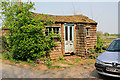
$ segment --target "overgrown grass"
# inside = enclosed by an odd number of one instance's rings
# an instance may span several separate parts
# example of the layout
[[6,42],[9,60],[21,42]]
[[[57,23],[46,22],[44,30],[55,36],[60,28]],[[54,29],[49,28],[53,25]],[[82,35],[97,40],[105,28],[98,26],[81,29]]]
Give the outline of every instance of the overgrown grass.
[[68,67],[63,67],[56,65],[50,67],[53,69],[56,68],[66,68]]
[[2,53],[0,53],[0,59],[2,59]]
[[64,60],[64,57],[59,57],[59,60]]
[[7,63],[12,65],[21,64],[18,66],[22,66],[27,65],[32,68],[34,68],[38,66],[38,64],[34,63],[35,62],[31,60],[25,61],[17,60],[12,58],[12,54],[7,52],[3,52],[5,53],[0,54],[0,58],[3,60],[9,60],[10,62],[10,63],[5,61],[5,63]]
[[68,65],[74,65],[74,63],[68,63]]
[[67,63],[64,59],[64,57],[59,57],[59,60],[57,61],[53,61],[53,62],[64,63],[62,64],[67,64]]
[[79,58],[75,59],[75,63],[81,62],[81,59],[77,59]]
[[116,39],[104,39],[104,41],[109,42],[107,41],[111,42],[115,40]]
[[45,60],[45,65],[49,68],[51,68],[53,62],[48,58]]
[[86,65],[90,65],[94,63],[91,62],[90,63],[86,63]]

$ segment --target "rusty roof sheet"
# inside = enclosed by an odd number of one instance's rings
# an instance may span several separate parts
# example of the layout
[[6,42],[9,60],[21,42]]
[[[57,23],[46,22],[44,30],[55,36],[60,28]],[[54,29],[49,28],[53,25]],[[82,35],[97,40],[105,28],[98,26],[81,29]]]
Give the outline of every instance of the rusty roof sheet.
[[[55,22],[62,22],[75,23],[93,23],[97,24],[97,22],[93,21],[95,20],[90,19],[86,16],[82,15],[78,15],[64,16],[53,15],[49,15],[47,16],[53,18]],[[35,13],[33,14],[36,16],[41,16],[45,14]],[[45,20],[45,19],[46,18],[42,19]]]

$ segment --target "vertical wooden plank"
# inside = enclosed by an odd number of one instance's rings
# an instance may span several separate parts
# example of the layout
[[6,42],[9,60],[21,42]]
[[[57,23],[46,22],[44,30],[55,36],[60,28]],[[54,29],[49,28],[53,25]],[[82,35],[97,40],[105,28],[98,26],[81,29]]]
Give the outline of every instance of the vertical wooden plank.
[[75,27],[76,29],[76,24],[74,24],[74,52],[76,55],[76,30]]
[[62,50],[62,55],[66,54],[65,53],[65,49],[64,42],[64,23],[62,23],[61,26],[61,31],[62,43],[62,44],[61,48],[62,46],[61,50],[62,48],[61,52]]

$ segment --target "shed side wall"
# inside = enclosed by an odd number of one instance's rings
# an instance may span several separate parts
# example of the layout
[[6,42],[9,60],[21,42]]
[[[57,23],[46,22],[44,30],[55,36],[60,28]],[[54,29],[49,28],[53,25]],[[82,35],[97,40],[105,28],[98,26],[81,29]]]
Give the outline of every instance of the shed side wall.
[[94,49],[95,44],[96,46],[97,40],[97,25],[88,25],[86,26],[90,26],[90,35],[88,37],[86,36],[87,49],[92,48]]
[[76,35],[75,34],[76,38],[76,42],[75,40],[76,44],[76,55],[83,56],[84,56],[84,55],[86,51],[86,31],[85,33],[86,28],[85,30],[85,25],[81,24],[77,24],[75,29]]

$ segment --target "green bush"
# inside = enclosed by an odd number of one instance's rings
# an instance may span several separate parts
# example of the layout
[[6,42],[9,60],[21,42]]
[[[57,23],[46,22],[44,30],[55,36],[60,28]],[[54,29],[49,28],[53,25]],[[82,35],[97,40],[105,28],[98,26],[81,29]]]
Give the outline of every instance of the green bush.
[[[5,18],[4,19],[4,24],[3,22],[4,28],[10,29],[8,35],[4,36],[7,38],[7,42],[5,39],[4,42],[2,42],[6,44],[3,44],[4,48],[7,48],[7,51],[11,51],[13,54],[13,58],[17,60],[25,60],[23,61],[39,59],[44,56],[49,55],[49,53],[53,47],[57,45],[54,41],[54,37],[55,35],[52,30],[51,33],[47,36],[43,33],[45,29],[45,25],[50,25],[51,27],[54,22],[54,20],[46,15],[36,16],[34,16],[33,12],[29,11],[33,9],[34,9],[34,3],[30,2],[25,3],[21,3],[21,7],[19,4],[18,6],[18,2],[10,2],[12,3],[6,2],[0,2],[2,9],[2,14]],[[43,18],[47,20],[45,21],[43,21]],[[7,54],[6,52],[5,54]],[[10,5],[11,4],[13,5]],[[7,45],[8,44],[10,45]]]
[[[97,35],[97,43],[95,47],[93,48],[95,49],[91,48],[87,49],[92,53],[90,54],[101,53],[102,53],[103,49],[102,51],[103,44],[103,40],[99,37],[101,36]],[[107,47],[107,46],[106,45],[106,47]]]
[[89,49],[91,53],[91,54],[95,54],[97,52],[91,48]]
[[6,59],[13,60],[13,53],[11,52],[6,51],[2,53],[2,59]]
[[4,36],[2,36],[2,49],[7,50],[9,44],[7,42],[7,38]]
[[96,51],[95,49],[95,52],[100,53],[102,52],[103,42],[103,40],[99,37],[101,36],[97,35],[97,43],[95,47]]

